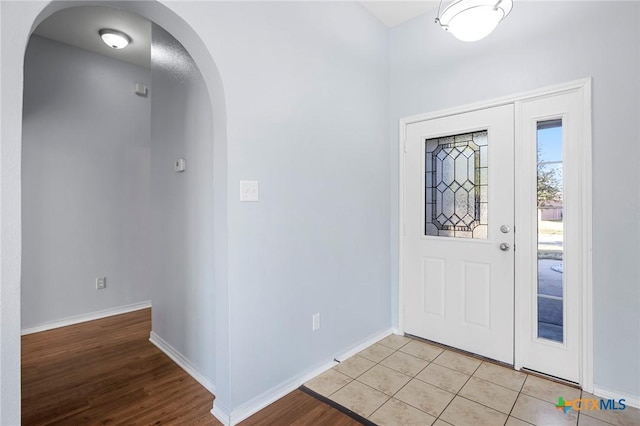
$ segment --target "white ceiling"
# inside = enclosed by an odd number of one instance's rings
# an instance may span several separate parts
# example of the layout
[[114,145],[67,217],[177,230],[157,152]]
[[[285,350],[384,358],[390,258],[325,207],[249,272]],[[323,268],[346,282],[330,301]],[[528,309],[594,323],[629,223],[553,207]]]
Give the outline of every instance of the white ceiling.
[[[61,10],[50,17],[40,24],[34,33],[40,36],[101,54],[148,68],[150,67],[150,54],[151,22],[137,15],[118,9],[96,6],[79,6]],[[115,50],[103,43],[98,33],[103,28],[115,29],[128,34],[133,41],[125,49]]]
[[[150,68],[150,54],[151,22],[137,15],[118,9],[100,6],[79,6],[61,10],[44,21],[35,31],[36,35],[145,67]],[[440,1],[360,1],[359,3],[390,28],[422,14],[431,11],[435,14]],[[129,35],[133,41],[126,49],[117,50],[110,48],[103,43],[98,33],[103,27],[121,31]]]
[[[359,3],[367,9],[388,27],[393,27],[427,12],[433,11],[435,20],[435,11],[438,7],[440,1],[405,1],[401,0],[395,1],[390,0],[388,1],[360,1]],[[449,1],[445,1],[445,5],[449,3]]]

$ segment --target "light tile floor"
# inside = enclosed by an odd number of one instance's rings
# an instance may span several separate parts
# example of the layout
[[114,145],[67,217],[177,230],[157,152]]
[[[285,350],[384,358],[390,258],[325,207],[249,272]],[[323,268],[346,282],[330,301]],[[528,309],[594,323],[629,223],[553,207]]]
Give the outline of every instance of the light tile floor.
[[611,424],[621,426],[640,425],[640,410],[631,407],[618,411],[570,411],[566,414],[554,406],[560,396],[567,400],[579,398],[600,399],[581,390],[520,372],[404,336],[390,335],[305,384],[310,389],[357,413],[380,426],[393,425],[445,426],[540,425],[544,426],[567,425],[594,426]]

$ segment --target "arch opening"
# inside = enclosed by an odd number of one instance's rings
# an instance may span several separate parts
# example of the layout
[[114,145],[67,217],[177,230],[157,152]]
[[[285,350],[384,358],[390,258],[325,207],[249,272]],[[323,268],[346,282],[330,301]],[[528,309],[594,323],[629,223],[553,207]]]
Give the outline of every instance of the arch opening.
[[[107,201],[104,195],[113,192],[127,193],[122,205],[141,202],[145,195],[133,190],[130,178],[146,174],[150,187],[148,191],[149,245],[154,251],[147,276],[154,283],[163,282],[160,293],[152,288],[150,300],[159,300],[154,315],[151,340],[163,349],[185,354],[185,359],[192,362],[197,378],[223,402],[229,386],[224,367],[228,354],[228,346],[216,343],[217,330],[228,328],[228,307],[222,301],[226,292],[226,117],[222,84],[216,65],[200,37],[174,12],[156,2],[132,2],[54,1],[45,7],[34,21],[31,33],[42,23],[59,11],[86,6],[115,7],[138,15],[151,22],[152,44],[149,76],[150,96],[134,98],[134,103],[126,113],[140,113],[142,101],[149,104],[149,136],[130,135],[137,144],[127,152],[105,154],[100,148],[105,146],[105,140],[97,141],[97,147],[85,146],[88,152],[102,155],[84,162],[70,154],[68,168],[48,159],[49,171],[85,171],[91,176],[103,174],[98,200]],[[48,179],[39,164],[27,164],[42,147],[32,146],[29,141],[39,139],[45,129],[42,122],[25,124],[25,120],[60,120],[60,116],[48,115],[46,103],[41,92],[28,93],[28,82],[38,80],[38,75],[29,76],[30,54],[29,49],[25,53],[22,186],[23,190],[22,226],[25,230],[36,219],[42,224],[43,217],[50,217],[51,210],[42,211],[31,196],[34,189],[44,193],[41,183],[56,183],[58,194],[74,194],[73,190],[60,179]],[[22,292],[24,301],[25,281],[32,278],[24,269],[38,262],[29,257],[42,233],[23,232],[22,271]],[[138,154],[148,148],[139,142],[148,136],[149,159],[147,164],[133,164],[133,151]],[[178,174],[173,169],[175,157],[187,159],[187,173]],[[58,205],[69,226],[78,226],[83,222]],[[122,225],[122,218],[112,209],[103,221],[112,221],[115,226]],[[129,129],[139,129],[139,116],[121,116],[117,118],[129,120]],[[62,95],[61,102],[74,102],[65,88],[58,86],[55,94]],[[115,246],[128,243],[108,241],[114,232],[103,232],[102,244]],[[81,120],[84,133],[96,130],[96,121]],[[130,231],[144,225],[140,208],[137,221],[128,225]],[[198,259],[200,271],[193,276],[194,266],[183,264],[194,258]],[[106,171],[95,166],[108,158],[114,161]],[[100,112],[86,106],[80,109],[94,117]],[[191,287],[175,285],[177,281],[197,283]],[[143,267],[129,278],[144,277]],[[119,283],[108,279],[107,291]],[[87,183],[72,173],[75,184]],[[75,241],[75,249],[86,245],[86,241]],[[69,201],[50,196],[48,202]],[[166,223],[181,224],[168,231]],[[173,55],[173,61],[164,61],[168,52]],[[195,237],[204,234],[212,237],[208,240]],[[65,135],[58,134],[59,139],[69,142]],[[115,181],[116,188],[104,189]],[[76,109],[75,118],[82,112]],[[28,311],[37,312],[31,305]],[[86,235],[76,228],[76,233]]]

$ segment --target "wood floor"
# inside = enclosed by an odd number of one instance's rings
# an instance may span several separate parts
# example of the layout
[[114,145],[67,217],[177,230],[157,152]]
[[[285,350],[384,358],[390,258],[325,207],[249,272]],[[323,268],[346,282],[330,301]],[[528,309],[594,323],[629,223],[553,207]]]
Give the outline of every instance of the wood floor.
[[273,426],[289,425],[338,426],[362,426],[362,424],[339,411],[299,390],[296,390],[280,400],[257,413],[239,424],[241,426],[260,426],[264,425]]
[[[222,425],[210,413],[214,397],[204,388],[148,341],[151,325],[149,309],[29,335],[22,337],[22,425]],[[241,423],[243,426],[264,425],[283,425],[354,426],[360,423],[301,391],[295,391]]]

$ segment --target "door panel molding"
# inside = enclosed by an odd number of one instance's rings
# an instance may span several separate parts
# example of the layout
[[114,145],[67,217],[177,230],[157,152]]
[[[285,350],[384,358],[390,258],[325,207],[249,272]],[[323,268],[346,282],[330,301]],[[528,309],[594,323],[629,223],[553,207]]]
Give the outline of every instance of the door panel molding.
[[[578,158],[582,182],[579,200],[582,213],[580,220],[580,242],[577,246],[580,270],[580,316],[581,320],[580,341],[580,384],[585,391],[593,392],[593,352],[592,271],[591,253],[592,243],[592,187],[591,172],[592,168],[591,109],[591,78],[582,79],[485,101],[447,109],[406,117],[399,120],[399,220],[398,224],[399,234],[399,261],[398,278],[399,284],[398,305],[398,327],[400,332],[404,332],[404,282],[404,269],[405,203],[406,199],[405,188],[405,157],[407,137],[407,127],[413,123],[510,104],[515,105],[516,129],[519,125],[519,105],[525,101],[566,93],[576,92],[580,93],[582,104],[582,126],[580,138],[582,148]],[[522,366],[520,362],[521,356],[520,342],[522,338],[521,321],[516,319],[515,325],[514,367],[519,370]],[[520,300],[521,292],[516,284],[515,293],[515,317],[519,318],[522,309]],[[516,276],[524,272],[518,269],[520,251],[516,251]],[[522,218],[516,213],[515,223],[516,229],[522,225]],[[516,147],[523,137],[517,129],[515,139]],[[516,178],[516,192],[521,189]],[[516,201],[516,212],[518,211],[518,201]],[[519,237],[516,232],[516,246]]]
[[[407,199],[405,205],[406,235],[402,244],[409,255],[404,258],[403,268],[407,284],[403,300],[404,331],[506,363],[513,364],[513,295],[514,251],[500,249],[501,244],[513,246],[514,233],[500,231],[500,225],[513,226],[514,214],[514,104],[499,106],[411,124],[408,129],[406,162],[405,166]],[[442,261],[424,261],[440,257]],[[444,299],[444,313],[440,308]]]

